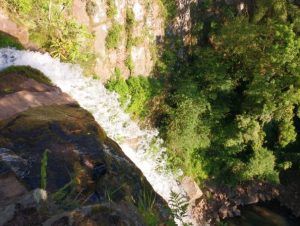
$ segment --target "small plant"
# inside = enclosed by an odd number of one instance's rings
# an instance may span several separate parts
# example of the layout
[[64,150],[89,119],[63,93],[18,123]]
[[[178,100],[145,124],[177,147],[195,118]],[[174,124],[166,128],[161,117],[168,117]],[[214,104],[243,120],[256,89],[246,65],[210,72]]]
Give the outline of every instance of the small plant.
[[121,40],[122,26],[120,24],[114,23],[110,29],[109,30],[106,39],[106,48],[109,49],[114,49],[118,47]]
[[145,224],[151,226],[155,226],[159,225],[160,222],[158,214],[155,209],[155,205],[156,195],[151,192],[148,193],[145,189],[139,198],[138,203],[138,210],[141,214],[143,217]]
[[126,185],[124,184],[121,185],[114,190],[106,189],[104,193],[105,197],[105,198],[109,203],[113,202],[115,193],[116,193],[120,190]]
[[115,4],[114,0],[107,0],[107,9],[106,13],[108,18],[111,19],[115,18],[114,17],[117,13],[117,8]]
[[126,30],[129,31],[127,30],[132,30],[133,26],[134,26],[135,22],[134,12],[133,12],[132,8],[127,8],[126,11]]
[[49,150],[47,149],[46,149],[43,154],[41,161],[41,188],[46,190],[47,184],[47,170],[48,154]]
[[170,198],[170,205],[172,212],[172,214],[174,218],[180,220],[183,224],[183,218],[187,216],[187,213],[188,203],[185,197],[180,194],[173,191],[171,191]]

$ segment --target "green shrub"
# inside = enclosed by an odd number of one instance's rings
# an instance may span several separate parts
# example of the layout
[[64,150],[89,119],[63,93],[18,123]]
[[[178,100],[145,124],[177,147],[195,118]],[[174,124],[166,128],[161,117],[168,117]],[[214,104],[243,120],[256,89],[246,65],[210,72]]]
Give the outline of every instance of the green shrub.
[[134,12],[133,12],[132,8],[127,8],[126,11],[126,29],[127,31],[132,30],[133,26],[134,26],[135,22]]
[[13,47],[20,50],[24,48],[23,47],[16,38],[13,37],[5,33],[1,32],[0,33],[0,48],[11,47]]
[[106,48],[109,49],[113,49],[118,47],[120,43],[121,40],[122,26],[118,24],[114,23],[110,29],[109,30],[106,39]]

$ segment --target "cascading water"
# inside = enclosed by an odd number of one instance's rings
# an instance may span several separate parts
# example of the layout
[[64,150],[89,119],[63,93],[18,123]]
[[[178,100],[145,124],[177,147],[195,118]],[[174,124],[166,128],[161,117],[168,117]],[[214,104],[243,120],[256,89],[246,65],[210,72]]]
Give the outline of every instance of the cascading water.
[[[91,112],[96,120],[104,129],[110,137],[118,142],[124,152],[140,169],[151,184],[156,192],[160,194],[168,203],[171,191],[185,195],[185,193],[176,180],[176,176],[165,170],[165,161],[163,157],[165,150],[162,146],[162,140],[158,138],[158,132],[155,130],[143,130],[134,122],[130,118],[121,108],[118,101],[118,94],[107,91],[103,85],[98,81],[83,76],[82,70],[79,66],[61,62],[57,59],[53,59],[49,54],[43,54],[38,52],[24,51],[20,51],[9,48],[0,49],[0,70],[13,65],[27,65],[37,69],[44,73],[55,84],[71,96],[84,108]],[[190,221],[190,216],[184,221]]]

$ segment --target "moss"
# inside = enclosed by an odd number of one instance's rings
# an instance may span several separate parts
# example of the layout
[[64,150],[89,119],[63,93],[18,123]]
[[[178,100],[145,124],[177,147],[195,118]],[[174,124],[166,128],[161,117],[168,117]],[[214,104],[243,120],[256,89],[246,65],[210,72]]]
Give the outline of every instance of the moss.
[[11,47],[13,47],[20,50],[24,48],[17,39],[12,36],[10,36],[10,35],[0,31],[0,48]]
[[37,81],[48,85],[52,85],[52,83],[50,79],[46,77],[43,73],[36,69],[32,68],[28,66],[12,66],[5,69],[0,72],[0,83],[5,83],[10,75],[13,74],[18,73],[18,75],[24,76],[27,78],[33,79]]

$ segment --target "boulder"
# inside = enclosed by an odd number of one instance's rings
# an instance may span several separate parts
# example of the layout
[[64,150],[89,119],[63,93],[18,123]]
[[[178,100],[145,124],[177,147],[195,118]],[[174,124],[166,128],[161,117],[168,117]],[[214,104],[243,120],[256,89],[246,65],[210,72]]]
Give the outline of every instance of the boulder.
[[191,203],[192,203],[196,202],[194,201],[202,197],[203,193],[199,187],[194,180],[190,177],[184,177],[181,184],[183,188],[187,194]]

